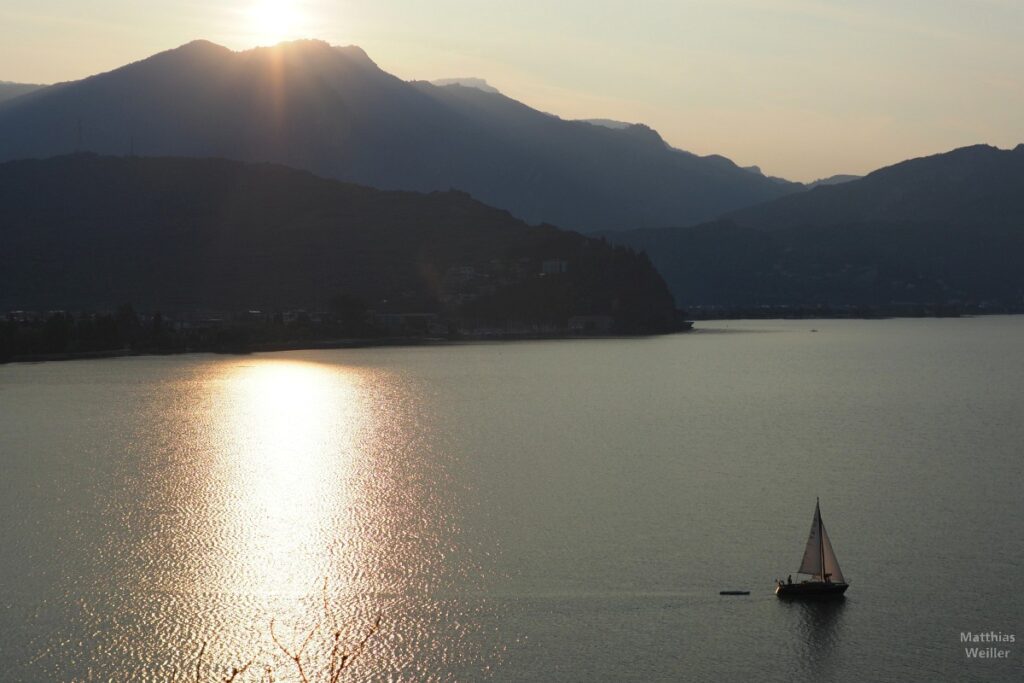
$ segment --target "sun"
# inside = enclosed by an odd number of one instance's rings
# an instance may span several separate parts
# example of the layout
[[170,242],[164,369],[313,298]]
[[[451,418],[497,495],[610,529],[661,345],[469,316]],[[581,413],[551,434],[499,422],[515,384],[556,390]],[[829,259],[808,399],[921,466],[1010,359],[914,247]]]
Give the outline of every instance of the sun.
[[260,0],[249,7],[247,11],[248,25],[248,30],[259,45],[272,45],[288,39],[295,38],[301,19],[300,14],[294,3],[287,0]]

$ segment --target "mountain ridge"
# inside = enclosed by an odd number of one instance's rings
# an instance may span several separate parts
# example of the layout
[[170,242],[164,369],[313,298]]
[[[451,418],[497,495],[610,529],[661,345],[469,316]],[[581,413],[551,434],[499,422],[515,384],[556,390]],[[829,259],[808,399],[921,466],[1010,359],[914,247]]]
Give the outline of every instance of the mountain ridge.
[[20,83],[4,81],[0,81],[0,103],[7,101],[46,87],[45,85],[40,84]]
[[[629,250],[549,226],[527,226],[507,212],[489,207],[458,191],[433,192],[383,191],[328,179],[275,164],[255,164],[216,159],[119,157],[79,154],[42,160],[19,160],[0,165],[0,310],[112,310],[126,301],[148,311],[324,309],[336,296],[355,298],[373,309],[403,313],[434,313],[454,319],[564,328],[573,315],[609,315],[619,332],[664,331],[672,324],[675,307],[664,283],[646,258]],[[549,260],[555,275],[542,276]]]
[[547,222],[584,231],[622,227],[696,222],[801,189],[800,184],[776,182],[747,172],[719,155],[703,157],[669,147],[656,132],[642,125],[619,130],[561,119],[499,94],[473,88],[404,81],[382,70],[358,47],[335,48],[322,41],[296,41],[273,47],[236,52],[201,39],[86,79],[64,83],[0,104],[0,160],[51,156],[79,150],[110,154],[216,157],[280,163],[341,180],[380,188],[426,191],[460,188],[488,204],[504,208],[531,223]]
[[987,145],[975,145],[889,165],[857,180],[813,189],[730,213],[718,221],[687,227],[601,233],[611,241],[645,251],[665,278],[681,306],[738,307],[848,306],[895,312],[905,305],[990,307],[999,310],[1024,311],[1024,217],[1024,144],[1007,151]]
[[[1024,204],[1024,186],[1020,186],[1019,167],[1024,161],[1024,144],[1008,150],[985,144],[977,144],[906,160],[876,170],[854,181],[815,187],[801,193],[727,213],[723,217],[751,227],[769,229],[801,222],[823,224],[849,223],[884,220],[951,220],[950,211],[957,211],[956,218],[961,221],[976,218],[979,211],[985,211],[984,194],[1002,190],[1008,200],[1014,196],[1016,188],[1022,191],[1020,208],[1009,214],[992,213],[988,218],[1002,221],[1006,215],[1019,216]],[[974,193],[966,207],[956,200],[966,192]]]

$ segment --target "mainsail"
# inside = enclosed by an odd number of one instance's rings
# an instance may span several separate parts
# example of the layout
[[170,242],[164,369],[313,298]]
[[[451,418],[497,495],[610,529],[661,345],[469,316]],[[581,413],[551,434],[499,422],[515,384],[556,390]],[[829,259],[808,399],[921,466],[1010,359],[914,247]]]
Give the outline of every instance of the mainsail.
[[817,502],[813,521],[806,548],[798,573],[811,575],[818,580],[824,580],[826,575],[830,581],[837,583],[846,583],[844,579],[820,515],[820,507]]

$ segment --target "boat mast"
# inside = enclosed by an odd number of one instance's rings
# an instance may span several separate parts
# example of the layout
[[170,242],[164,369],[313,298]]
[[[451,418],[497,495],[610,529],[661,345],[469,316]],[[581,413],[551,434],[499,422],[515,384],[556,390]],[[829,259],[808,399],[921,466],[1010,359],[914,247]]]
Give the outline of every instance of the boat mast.
[[821,566],[822,583],[827,582],[827,577],[826,573],[824,547],[823,529],[823,525],[820,512],[820,498],[816,498],[816,514],[818,521],[818,535]]

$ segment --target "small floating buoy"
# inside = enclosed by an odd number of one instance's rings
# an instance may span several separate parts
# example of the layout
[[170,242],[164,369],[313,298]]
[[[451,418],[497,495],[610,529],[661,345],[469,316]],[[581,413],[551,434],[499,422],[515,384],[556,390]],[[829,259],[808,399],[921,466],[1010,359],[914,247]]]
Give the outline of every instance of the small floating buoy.
[[720,595],[749,595],[751,591],[735,590],[724,590],[719,592]]

